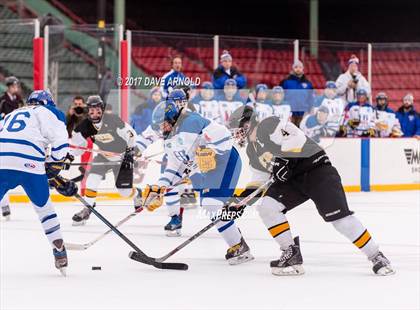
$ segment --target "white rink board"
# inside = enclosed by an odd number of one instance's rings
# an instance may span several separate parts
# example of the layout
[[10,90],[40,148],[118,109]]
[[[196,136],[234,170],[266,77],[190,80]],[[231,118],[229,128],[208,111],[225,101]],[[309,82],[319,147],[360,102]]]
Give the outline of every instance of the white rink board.
[[403,138],[399,139],[370,139],[370,176],[371,184],[377,185],[390,184],[407,184],[420,183],[420,140],[409,138]]

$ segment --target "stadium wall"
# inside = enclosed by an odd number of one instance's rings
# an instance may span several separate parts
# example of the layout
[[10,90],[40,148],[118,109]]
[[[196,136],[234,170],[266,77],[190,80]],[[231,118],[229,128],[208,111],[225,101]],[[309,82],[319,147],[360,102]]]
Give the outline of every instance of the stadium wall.
[[[327,138],[322,140],[321,144],[325,149],[333,164],[340,173],[344,187],[347,192],[373,191],[420,190],[420,140],[413,138],[389,139],[384,138],[372,139],[335,139]],[[109,173],[100,188],[99,200],[122,199],[113,187],[114,181],[113,175]],[[160,163],[152,161],[147,164],[144,175],[139,184],[154,183],[159,178]],[[243,167],[238,188],[243,188],[250,178],[250,172],[246,163]],[[28,201],[21,188],[12,191],[11,202],[24,202]],[[147,154],[154,154],[162,150],[162,142],[157,142],[148,149]],[[69,201],[73,199],[53,193],[52,201]],[[77,167],[63,173],[67,177],[75,177],[79,173]],[[240,153],[243,161],[247,162],[245,150],[241,149]]]

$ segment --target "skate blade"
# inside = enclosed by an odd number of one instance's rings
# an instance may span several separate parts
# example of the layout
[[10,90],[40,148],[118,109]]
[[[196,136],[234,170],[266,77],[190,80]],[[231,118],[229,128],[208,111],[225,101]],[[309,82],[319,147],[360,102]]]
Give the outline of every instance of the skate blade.
[[302,265],[292,265],[294,266],[283,267],[285,268],[277,267],[272,267],[272,274],[278,276],[293,276],[302,275],[305,273],[304,269]]
[[80,226],[84,226],[86,224],[86,220],[83,220],[79,222],[73,221],[72,226],[76,226],[74,227]]
[[169,237],[177,237],[181,236],[181,229],[177,229],[179,230],[170,231],[168,230],[164,231],[166,232],[166,236]]
[[237,265],[250,261],[254,259],[253,255],[249,252],[247,252],[240,255],[240,256],[228,259],[229,266],[230,265]]
[[185,209],[192,209],[197,208],[197,204],[195,203],[192,203],[188,204],[182,204],[182,207]]
[[7,216],[3,216],[5,222],[6,221],[10,221],[11,218],[10,215],[5,215]]
[[376,275],[381,276],[386,276],[393,275],[397,272],[390,266],[385,266],[381,268],[377,271]]

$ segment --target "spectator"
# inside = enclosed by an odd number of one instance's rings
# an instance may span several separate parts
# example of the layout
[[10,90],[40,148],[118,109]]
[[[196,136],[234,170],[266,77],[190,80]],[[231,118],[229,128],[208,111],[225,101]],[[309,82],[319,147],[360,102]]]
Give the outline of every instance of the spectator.
[[363,89],[359,89],[356,93],[357,100],[347,105],[345,110],[344,129],[345,136],[352,137],[374,137],[376,134],[375,128],[376,116],[374,109],[368,102],[368,95],[367,91]]
[[207,81],[202,84],[201,92],[195,97],[194,97],[192,101],[197,111],[204,117],[208,119],[218,121],[220,118],[220,113],[219,104],[215,97],[215,93],[213,88],[213,84]]
[[335,81],[327,81],[325,87],[323,96],[317,97],[314,104],[314,112],[322,106],[326,107],[328,110],[328,120],[330,125],[335,124],[337,130],[342,120],[344,112],[345,106],[345,102],[341,98],[337,96],[337,87]]
[[72,134],[75,127],[76,128],[81,122],[83,120],[87,117],[87,113],[86,106],[84,99],[82,96],[75,96],[73,99],[72,103],[67,112],[66,117],[66,126],[69,137],[70,138],[72,138]]
[[371,92],[371,88],[369,83],[364,76],[360,73],[358,69],[359,63],[359,59],[355,55],[351,55],[351,56],[348,62],[348,70],[344,73],[340,75],[336,81],[337,89],[337,94],[347,103],[356,101],[356,94],[357,90],[364,89],[367,93],[369,98]]
[[403,99],[403,104],[397,111],[396,115],[401,125],[404,137],[411,137],[416,136],[414,137],[420,138],[420,117],[418,113],[414,107],[414,99],[413,95],[409,93]]
[[162,99],[162,95],[160,90],[157,86],[151,90],[149,98],[144,102],[140,104],[136,107],[134,112],[130,119],[130,124],[139,136],[152,122],[152,114],[155,107],[160,103]]
[[329,121],[329,109],[324,106],[320,106],[314,114],[306,114],[303,118],[301,122],[300,127],[305,134],[309,137],[313,139],[314,141],[319,142],[321,137],[331,137],[335,136],[337,131],[335,123],[331,124]]
[[217,93],[217,98],[219,106],[221,116],[218,122],[222,124],[227,125],[229,121],[230,116],[233,111],[244,104],[244,101],[239,94],[236,81],[233,79],[227,79],[222,93]]
[[164,99],[165,98],[166,98],[170,89],[172,89],[176,86],[180,84],[183,84],[186,77],[181,71],[182,69],[182,59],[180,56],[176,56],[171,59],[171,70],[162,76],[160,83],[161,87],[160,91]]
[[246,85],[246,80],[245,76],[241,73],[239,71],[236,67],[232,65],[232,57],[226,49],[222,54],[220,58],[221,59],[221,63],[215,71],[214,71],[212,79],[213,81],[213,85],[215,89],[223,89],[225,85],[226,80],[231,79],[235,80],[238,89],[244,88]]
[[375,105],[376,113],[376,118],[377,120],[376,125],[379,137],[401,137],[403,134],[401,130],[400,124],[398,120],[394,111],[388,107],[388,98],[385,92],[379,92],[376,97],[376,107]]
[[23,100],[19,94],[20,90],[20,84],[18,79],[12,75],[4,80],[7,88],[3,95],[0,98],[0,120],[4,118],[8,114],[16,109],[21,107],[23,104]]
[[304,67],[301,61],[298,60],[293,63],[292,67],[292,71],[288,77],[280,83],[280,87],[281,85],[285,91],[285,98],[291,107],[292,111],[292,121],[298,128],[304,114],[305,113],[310,111],[313,105],[313,88],[312,83],[308,80],[304,74]]
[[282,87],[280,86],[274,86],[272,90],[272,106],[274,115],[278,117],[283,121],[285,122],[290,120],[292,114],[290,105],[284,100],[284,91]]
[[256,86],[255,93],[255,101],[253,102],[248,103],[248,104],[253,105],[254,111],[256,112],[258,120],[261,121],[266,118],[271,116],[274,114],[272,106],[270,100],[267,99],[268,95],[268,86],[265,84],[259,84]]

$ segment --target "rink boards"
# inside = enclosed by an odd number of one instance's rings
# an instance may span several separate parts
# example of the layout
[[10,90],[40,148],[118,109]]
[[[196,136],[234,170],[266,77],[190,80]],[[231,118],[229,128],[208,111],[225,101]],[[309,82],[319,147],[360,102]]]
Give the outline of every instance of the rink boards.
[[[384,138],[376,139],[327,138],[322,140],[321,144],[325,149],[333,164],[338,170],[341,176],[344,187],[347,192],[368,191],[420,190],[420,140],[412,138],[388,139]],[[160,163],[153,161],[148,163],[140,177],[135,179],[136,185],[155,183],[160,176]],[[112,174],[108,173],[100,188],[100,196],[104,199],[121,198],[113,188],[114,180]],[[243,188],[250,180],[250,172],[247,157],[244,149],[239,149],[243,164],[238,189]],[[11,199],[15,202],[28,201],[21,188],[17,188],[12,193]],[[158,142],[149,148],[146,155],[162,151],[162,144]],[[76,177],[79,173],[77,167],[73,167],[62,174],[68,177]],[[53,193],[53,201],[68,201],[69,199]],[[162,156],[158,156],[153,159],[160,160]]]

